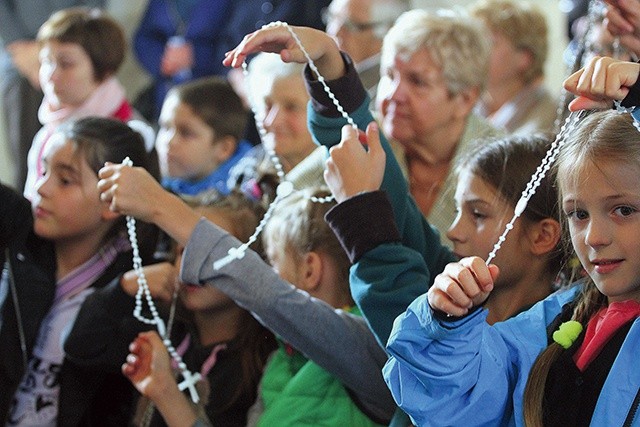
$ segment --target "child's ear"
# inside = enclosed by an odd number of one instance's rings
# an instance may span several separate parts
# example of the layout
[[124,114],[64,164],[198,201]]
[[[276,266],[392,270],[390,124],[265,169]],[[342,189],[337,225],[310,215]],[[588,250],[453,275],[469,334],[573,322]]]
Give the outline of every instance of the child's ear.
[[561,238],[561,227],[559,222],[550,218],[546,218],[536,223],[531,229],[530,232],[531,250],[534,255],[543,255],[554,250]]
[[224,137],[218,138],[214,143],[214,154],[215,160],[219,163],[223,162],[229,159],[234,153],[238,144],[237,138],[229,135]]
[[303,255],[300,261],[300,288],[308,292],[309,294],[314,295],[319,289],[321,282],[323,265],[322,264],[322,259],[318,253],[314,252],[308,252]]

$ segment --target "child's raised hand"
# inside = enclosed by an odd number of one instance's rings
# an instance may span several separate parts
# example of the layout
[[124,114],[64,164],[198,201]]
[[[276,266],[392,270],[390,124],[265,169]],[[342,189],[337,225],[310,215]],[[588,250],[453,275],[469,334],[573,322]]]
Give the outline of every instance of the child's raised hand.
[[153,216],[156,211],[162,208],[162,198],[169,195],[161,186],[144,168],[127,166],[120,164],[107,164],[97,173],[100,179],[98,183],[101,200],[110,203],[110,209],[115,212],[136,217],[145,221],[152,222]]
[[427,296],[429,304],[433,309],[458,317],[466,315],[470,309],[484,303],[493,289],[494,281],[499,273],[499,268],[491,263],[488,267],[483,259],[476,257],[462,258],[459,262],[448,264],[443,272],[436,277],[433,286],[429,289]]
[[617,60],[607,57],[593,57],[585,67],[579,70],[567,78],[564,83],[564,89],[579,96],[569,104],[569,110],[574,111],[583,109],[610,108],[612,101],[624,99],[628,93],[631,86],[637,82],[640,71],[640,64]]
[[342,127],[342,139],[340,143],[330,149],[330,156],[327,160],[324,175],[325,180],[337,201],[341,202],[359,193],[378,190],[381,185],[384,175],[386,155],[380,143],[379,129],[376,122],[372,122],[367,126],[366,135],[366,143],[368,150],[364,147],[360,139],[365,135],[359,134],[350,124]]
[[[174,293],[180,284],[177,279],[178,271],[174,265],[168,262],[162,262],[142,267],[144,272],[151,295],[153,298],[168,304],[172,301]],[[135,270],[131,270],[124,274],[120,281],[121,288],[129,295],[134,296],[137,292],[139,287],[137,277]]]
[[[245,36],[241,43],[226,54],[222,64],[235,68],[240,67],[249,55],[260,52],[278,53],[284,62],[306,63],[307,59],[289,30],[282,25],[263,27],[263,28]],[[334,39],[322,31],[306,27],[290,26],[297,36],[307,52],[318,68],[321,74],[329,80],[337,78],[343,75],[345,71],[344,64],[338,47]]]
[[148,331],[139,334],[129,347],[130,354],[127,356],[126,361],[122,366],[122,372],[132,383],[141,394],[152,399],[157,399],[168,387],[175,387],[177,390],[177,385],[171,370],[169,354],[156,331]]

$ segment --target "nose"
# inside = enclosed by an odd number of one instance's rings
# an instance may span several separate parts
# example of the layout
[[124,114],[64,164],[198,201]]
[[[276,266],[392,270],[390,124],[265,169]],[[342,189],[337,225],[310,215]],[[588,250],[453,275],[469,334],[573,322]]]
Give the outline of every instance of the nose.
[[465,237],[464,239],[465,234],[463,232],[461,211],[458,211],[454,220],[449,228],[446,233],[447,238],[454,243],[464,243]]
[[41,63],[39,70],[39,80],[44,83],[55,80],[53,78],[58,76],[56,65],[49,61],[45,61]]
[[35,186],[37,194],[41,197],[45,197],[48,193],[50,185],[48,185],[48,184],[50,180],[50,176],[48,173],[44,175],[41,175],[37,180]]
[[403,80],[399,76],[394,78],[390,80],[388,88],[388,94],[387,98],[396,101],[400,101],[405,99],[406,95],[405,85]]
[[591,247],[600,247],[605,246],[611,243],[611,234],[608,226],[606,221],[596,218],[592,216],[589,221],[588,225],[586,229],[584,238],[585,240],[585,244]]

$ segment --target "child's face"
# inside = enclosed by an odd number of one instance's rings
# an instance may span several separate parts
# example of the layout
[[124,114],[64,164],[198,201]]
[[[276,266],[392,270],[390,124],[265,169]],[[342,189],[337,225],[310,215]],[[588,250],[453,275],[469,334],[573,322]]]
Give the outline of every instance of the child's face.
[[[230,298],[213,286],[203,285],[199,286],[181,283],[180,292],[180,297],[182,302],[187,309],[194,312],[204,311],[219,310],[230,307],[237,307],[235,303]],[[194,209],[208,219],[227,231],[233,230],[233,224],[230,218],[214,209],[203,207]],[[178,252],[175,261],[175,265],[179,270],[181,263],[183,248],[178,248]]]
[[197,115],[190,106],[181,102],[176,95],[170,95],[164,100],[159,120],[160,128],[156,141],[156,148],[158,152],[162,175],[175,178],[181,178],[191,180],[198,180],[204,178],[217,168],[219,164],[224,160],[220,158],[220,144],[215,144],[215,131]]
[[632,165],[603,161],[598,162],[598,168],[593,164],[584,169],[589,173],[582,174],[576,182],[562,182],[562,209],[566,215],[574,248],[583,266],[600,291],[607,296],[610,302],[631,299],[640,300],[640,220],[640,183],[638,179],[640,168]]
[[273,83],[270,92],[264,97],[265,115],[263,123],[269,135],[266,142],[274,145],[268,148],[274,149],[277,155],[286,159],[303,158],[311,151],[316,148],[307,126],[307,115],[306,110],[309,96],[304,85],[304,81],[302,77],[277,78]]
[[97,231],[109,228],[106,219],[110,217],[107,204],[100,201],[97,186],[98,179],[96,174],[90,167],[82,155],[74,152],[72,143],[63,140],[61,135],[55,134],[51,138],[59,138],[59,142],[53,144],[50,150],[45,153],[44,162],[45,172],[37,184],[37,196],[33,199],[34,229],[39,236],[56,241],[65,241],[69,242],[87,238],[100,240],[103,235]]
[[[453,242],[455,254],[459,257],[477,256],[486,259],[500,236],[504,231],[506,225],[512,218],[514,207],[503,199],[492,185],[467,170],[463,170],[459,175],[455,195],[457,214],[447,233],[447,237]],[[522,221],[518,220],[502,245],[493,262],[501,268],[500,283],[515,283],[514,275],[526,268],[526,236]]]
[[45,42],[40,51],[40,83],[47,100],[56,108],[65,107],[78,107],[84,103],[101,83],[95,79],[93,65],[87,53],[78,43],[63,43],[52,40]]

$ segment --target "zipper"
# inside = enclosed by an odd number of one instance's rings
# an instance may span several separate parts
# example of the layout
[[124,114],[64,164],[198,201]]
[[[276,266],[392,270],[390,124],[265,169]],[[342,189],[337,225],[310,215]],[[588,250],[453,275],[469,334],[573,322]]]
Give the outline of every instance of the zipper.
[[22,322],[22,319],[20,307],[18,303],[18,296],[11,263],[11,255],[9,249],[5,248],[5,257],[8,275],[9,290],[10,290],[12,296],[18,329],[20,345],[22,353],[22,357],[25,371],[26,372],[28,368],[28,359],[26,342],[26,338]]

